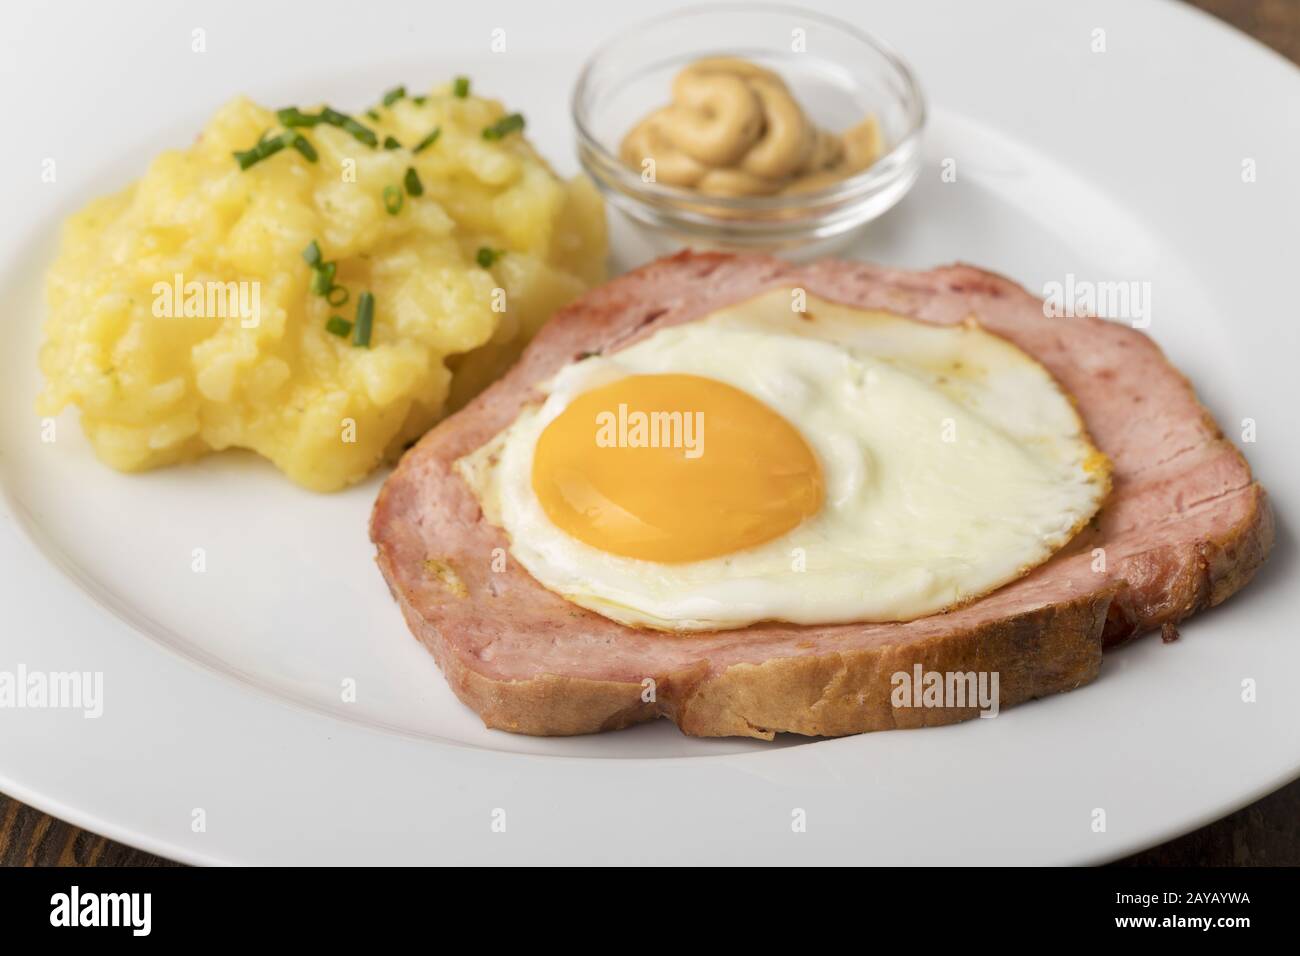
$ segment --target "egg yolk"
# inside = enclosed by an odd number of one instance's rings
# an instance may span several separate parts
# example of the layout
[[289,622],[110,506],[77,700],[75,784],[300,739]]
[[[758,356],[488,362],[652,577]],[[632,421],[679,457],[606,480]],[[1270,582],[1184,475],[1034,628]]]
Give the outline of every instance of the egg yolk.
[[819,463],[800,433],[785,419],[749,394],[719,381],[688,374],[633,375],[579,395],[544,429],[535,446],[531,477],[534,492],[550,520],[565,533],[606,553],[650,561],[675,563],[705,560],[752,547],[784,534],[818,511],[825,495]]

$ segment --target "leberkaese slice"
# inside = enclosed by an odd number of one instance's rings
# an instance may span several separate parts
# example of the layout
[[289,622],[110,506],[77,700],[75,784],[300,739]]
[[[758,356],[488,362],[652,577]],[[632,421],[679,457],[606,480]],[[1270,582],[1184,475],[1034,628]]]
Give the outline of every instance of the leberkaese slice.
[[[900,727],[950,723],[976,716],[978,708],[893,707],[891,677],[900,671],[998,672],[1001,707],[1076,688],[1096,677],[1104,647],[1177,622],[1230,596],[1248,581],[1271,547],[1273,528],[1266,498],[1239,452],[1222,435],[1188,383],[1147,336],[1126,326],[1095,318],[1045,318],[1041,301],[1007,279],[963,265],[912,273],[835,260],[799,266],[766,257],[680,253],[600,286],[552,318],[507,375],[411,448],[381,491],[370,522],[378,563],[413,632],[433,654],[455,693],[491,727],[536,735],[590,734],[666,715],[688,735],[770,737],[779,731],[833,736]],[[662,328],[694,319],[777,286],[795,286],[834,302],[947,325],[972,319],[1039,360],[1073,397],[1093,439],[1112,462],[1113,492],[1091,527],[1031,574],[957,610],[905,623],[801,626],[774,624],[686,636],[626,627],[553,595],[509,558],[505,533],[489,523],[452,464],[510,425],[541,383],[586,352],[609,352]]]

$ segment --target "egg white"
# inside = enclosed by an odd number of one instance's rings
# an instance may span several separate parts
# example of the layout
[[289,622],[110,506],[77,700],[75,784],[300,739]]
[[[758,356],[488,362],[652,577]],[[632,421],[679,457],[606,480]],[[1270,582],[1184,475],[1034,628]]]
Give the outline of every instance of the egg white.
[[[1013,580],[1054,554],[1096,513],[1109,489],[1109,465],[1092,444],[1070,400],[1044,368],[1012,344],[974,325],[935,326],[887,313],[858,310],[809,296],[801,314],[796,290],[777,289],[692,322],[668,328],[608,356],[591,357],[567,366],[544,386],[545,400],[524,410],[510,427],[456,465],[492,522],[507,531],[513,556],[542,586],[623,624],[682,631],[734,628],[768,619],[801,624],[907,621],[964,603]],[[650,562],[608,554],[563,533],[546,515],[531,485],[533,449],[542,431],[577,395],[628,375],[684,372],[723,381],[756,397],[797,427],[821,463],[827,496],[821,511],[778,539],[719,558],[679,564]]]

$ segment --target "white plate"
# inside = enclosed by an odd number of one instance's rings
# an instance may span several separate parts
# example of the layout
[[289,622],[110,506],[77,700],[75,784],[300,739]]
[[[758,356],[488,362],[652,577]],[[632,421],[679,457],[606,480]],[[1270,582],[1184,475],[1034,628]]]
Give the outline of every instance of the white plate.
[[[1083,689],[951,728],[777,744],[683,738],[667,723],[582,739],[535,739],[488,731],[453,698],[431,659],[408,634],[372,562],[365,522],[380,476],[338,496],[301,492],[251,456],[223,455],[193,466],[126,478],[96,463],[70,414],[47,445],[32,407],[42,281],[61,216],[138,174],[152,152],[187,141],[220,102],[240,90],[272,104],[325,98],[355,108],[398,81],[417,87],[463,72],[528,115],[530,136],[567,172],[573,169],[567,91],[591,46],[644,14],[636,5],[319,3],[305,11],[263,3],[173,4],[157,0],[123,15],[110,4],[5,5],[0,52],[9,139],[0,159],[7,198],[0,224],[0,301],[5,302],[0,417],[0,608],[0,670],[103,671],[104,716],[93,720],[67,710],[0,710],[0,790],[91,829],[182,861],[246,863],[655,862],[1084,862],[1116,857],[1226,814],[1300,773],[1300,700],[1288,677],[1300,670],[1290,602],[1296,567],[1288,516],[1298,513],[1294,432],[1296,162],[1300,159],[1300,72],[1212,20],[1171,2],[824,4],[892,42],[916,67],[933,107],[924,174],[914,190],[850,254],[919,268],[960,258],[1004,272],[1038,290],[1050,279],[1137,280],[1152,284],[1152,333],[1189,375],[1230,435],[1254,418],[1259,440],[1245,448],[1279,515],[1282,534],[1273,559],[1243,595],[1187,624],[1175,645],[1148,639],[1108,656],[1098,681]],[[636,262],[639,249],[616,229],[618,266]],[[507,53],[488,52],[492,29],[505,29]],[[44,158],[57,160],[57,182],[40,182]],[[1258,681],[1258,702],[1240,701],[1245,678]],[[341,702],[342,680],[357,681],[358,702]],[[191,53],[192,30],[205,29],[207,53]],[[206,549],[206,574],[190,570],[195,547]],[[791,832],[794,809],[807,811],[807,833]],[[941,182],[940,167],[956,159],[957,183]],[[1093,832],[1093,808],[1106,810],[1107,831]],[[1258,181],[1242,182],[1243,160],[1255,161]],[[505,810],[506,832],[492,832],[495,810]],[[1107,52],[1091,51],[1100,28]]]

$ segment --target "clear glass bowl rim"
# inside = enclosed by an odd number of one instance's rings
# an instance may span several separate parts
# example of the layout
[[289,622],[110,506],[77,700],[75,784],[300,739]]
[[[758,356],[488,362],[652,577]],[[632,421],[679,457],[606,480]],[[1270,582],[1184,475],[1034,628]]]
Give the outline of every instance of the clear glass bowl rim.
[[[881,182],[891,180],[895,174],[893,159],[911,149],[923,130],[926,120],[926,106],[923,93],[910,66],[888,43],[838,18],[793,5],[776,3],[736,3],[716,2],[688,6],[644,20],[604,41],[585,62],[571,97],[571,115],[581,146],[599,158],[602,166],[621,179],[621,191],[646,203],[658,201],[666,205],[693,206],[701,204],[727,211],[797,211],[828,204],[839,204],[860,194],[870,194]],[[693,190],[644,181],[598,140],[589,129],[583,104],[595,68],[613,48],[649,27],[704,14],[717,13],[742,15],[756,12],[792,15],[837,30],[873,48],[902,81],[907,128],[903,135],[866,170],[817,190],[787,195],[734,197],[701,195]]]

